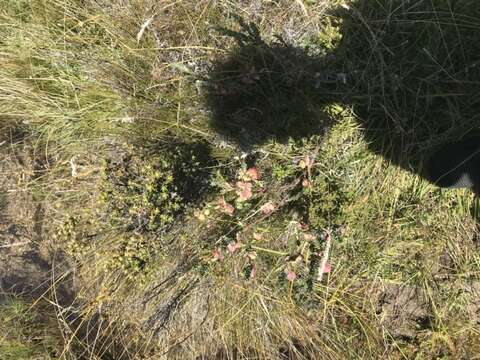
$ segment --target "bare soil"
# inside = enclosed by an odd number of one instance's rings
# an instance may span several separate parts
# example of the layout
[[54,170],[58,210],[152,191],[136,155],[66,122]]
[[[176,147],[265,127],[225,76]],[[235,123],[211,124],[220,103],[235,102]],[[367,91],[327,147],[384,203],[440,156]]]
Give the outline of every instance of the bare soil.
[[[19,150],[5,146],[0,146],[0,291],[37,297],[44,295],[50,290],[54,277],[59,275],[52,271],[52,261],[54,256],[48,243],[44,236],[43,223],[45,219],[42,204],[34,199],[33,195],[27,189],[26,184],[36,176],[35,164],[28,148],[23,147]],[[63,286],[56,286],[57,296],[63,299],[72,298],[71,293]]]
[[425,330],[430,327],[430,310],[426,295],[420,288],[393,284],[387,286],[380,296],[378,305],[377,312],[381,318],[382,323],[393,338],[408,340],[412,340],[416,338],[419,331]]

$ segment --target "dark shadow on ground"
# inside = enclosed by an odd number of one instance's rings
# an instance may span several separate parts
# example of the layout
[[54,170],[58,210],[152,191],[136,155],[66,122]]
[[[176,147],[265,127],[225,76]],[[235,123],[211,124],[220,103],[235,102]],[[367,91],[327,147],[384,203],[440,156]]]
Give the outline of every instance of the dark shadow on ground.
[[322,134],[330,124],[330,119],[324,113],[320,105],[334,100],[333,92],[335,83],[329,85],[329,91],[320,88],[318,79],[324,67],[324,60],[320,57],[309,56],[303,49],[288,45],[279,38],[271,43],[265,43],[255,24],[247,24],[240,20],[243,32],[235,32],[224,29],[222,31],[235,38],[238,44],[236,50],[225,59],[215,64],[209,76],[210,87],[206,97],[207,103],[212,112],[212,125],[219,133],[236,142],[244,149],[274,139],[284,142],[291,138],[297,139],[314,134]]
[[382,156],[390,163],[427,178],[422,165],[441,144],[468,137],[480,129],[480,21],[480,1],[474,0],[411,0],[363,0],[355,2],[350,8],[338,8],[330,14],[339,22],[342,38],[334,50],[312,55],[308,49],[291,46],[280,40],[266,43],[254,25],[243,24],[243,32],[228,32],[237,39],[238,47],[229,57],[215,64],[210,76],[210,85],[206,100],[212,112],[212,125],[219,132],[247,148],[274,139],[282,142],[328,131],[332,121],[324,109],[326,104],[341,103],[352,107],[364,132],[365,139],[371,151]]

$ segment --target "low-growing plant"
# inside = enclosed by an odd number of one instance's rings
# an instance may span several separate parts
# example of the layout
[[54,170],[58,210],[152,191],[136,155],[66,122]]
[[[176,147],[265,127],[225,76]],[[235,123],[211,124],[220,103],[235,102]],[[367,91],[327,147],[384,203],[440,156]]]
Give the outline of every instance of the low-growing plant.
[[39,302],[35,305],[32,301],[10,294],[0,293],[0,359],[12,360],[49,359],[56,359],[62,353],[63,347],[63,340],[62,335],[57,325],[52,307],[43,302]]
[[131,148],[117,160],[110,159],[106,160],[99,198],[100,202],[105,204],[104,214],[114,227],[120,227],[129,232],[141,233],[150,232],[165,233],[173,224],[177,216],[184,212],[187,207],[195,201],[201,199],[202,194],[209,189],[209,171],[207,167],[213,165],[204,144],[189,144],[173,143],[166,146],[156,146]]
[[[173,2],[153,1],[5,0],[0,7],[0,42],[5,60],[0,73],[0,150],[30,138],[35,165],[34,178],[20,173],[21,189],[8,182],[1,200],[7,203],[20,194],[34,193],[40,203],[32,247],[43,234],[57,229],[55,237],[43,236],[75,260],[71,271],[78,285],[75,320],[68,318],[66,337],[72,344],[77,337],[84,358],[267,358],[474,358],[478,331],[478,257],[474,253],[479,231],[467,212],[471,201],[466,193],[435,190],[418,176],[419,153],[438,143],[478,126],[476,84],[478,45],[476,39],[478,0],[401,1],[395,0],[225,2],[204,0]],[[427,293],[428,303],[414,321],[417,327],[402,333],[391,330],[417,301],[387,303],[391,283],[416,289],[392,294]],[[412,334],[412,339],[397,339],[396,333]],[[71,346],[62,354],[76,356]],[[210,161],[210,151],[218,161]]]

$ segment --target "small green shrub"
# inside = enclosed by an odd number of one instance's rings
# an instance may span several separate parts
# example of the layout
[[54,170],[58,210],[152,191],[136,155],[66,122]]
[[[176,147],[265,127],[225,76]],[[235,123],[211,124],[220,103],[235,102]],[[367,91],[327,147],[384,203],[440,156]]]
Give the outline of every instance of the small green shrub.
[[99,186],[100,191],[99,200],[102,206],[99,212],[101,221],[96,226],[102,235],[96,243],[85,244],[85,236],[76,236],[70,247],[74,253],[87,251],[97,245],[105,251],[105,271],[110,272],[117,270],[128,280],[143,280],[151,268],[150,263],[155,256],[167,251],[168,246],[164,249],[167,233],[176,223],[181,223],[181,218],[185,211],[203,196],[210,186],[210,173],[208,168],[211,164],[208,148],[202,143],[175,143],[168,146],[148,144],[144,146],[128,146],[118,157],[106,160]]
[[166,148],[131,148],[119,161],[107,160],[104,171],[104,176],[101,188],[100,201],[105,204],[105,214],[113,225],[120,226],[129,231],[133,231],[137,233],[154,232],[164,233],[174,222],[177,216],[183,212],[190,203],[199,198],[208,185],[208,173],[205,168],[209,165],[209,158],[205,146],[201,144],[175,144]]
[[106,266],[107,270],[121,270],[123,274],[128,280],[143,279],[140,275],[148,273],[147,268],[150,259],[151,259],[154,252],[154,247],[148,244],[147,240],[144,236],[136,235],[123,235],[118,242],[116,250],[115,248],[110,256]]
[[342,225],[344,219],[344,215],[348,204],[348,196],[342,189],[338,179],[333,179],[323,176],[318,176],[313,179],[311,188],[307,196],[308,200],[307,213],[310,225],[316,229],[323,229]]
[[341,21],[337,20],[332,20],[331,18],[327,18],[324,22],[322,31],[312,34],[308,34],[303,37],[301,42],[301,46],[306,50],[309,55],[314,56],[324,56],[338,47],[340,43],[342,38],[341,30]]

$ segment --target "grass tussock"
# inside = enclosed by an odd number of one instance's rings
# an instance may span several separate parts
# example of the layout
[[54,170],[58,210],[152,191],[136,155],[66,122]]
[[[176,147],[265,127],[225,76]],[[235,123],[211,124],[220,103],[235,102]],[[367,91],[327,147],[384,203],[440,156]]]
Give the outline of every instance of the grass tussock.
[[0,350],[2,359],[10,359],[14,360],[29,359],[55,359],[60,355],[58,351],[61,347],[61,333],[58,327],[57,321],[51,307],[46,303],[31,304],[28,300],[12,296],[3,293],[0,298],[0,316],[2,320],[1,325]]
[[[51,255],[50,287],[42,296],[55,304],[62,335],[50,333],[56,357],[112,359],[161,358],[226,359],[473,358],[478,351],[479,314],[477,201],[467,190],[439,190],[426,181],[421,162],[440,144],[478,130],[478,44],[480,4],[472,0],[430,2],[421,0],[252,2],[170,1],[6,1],[0,2],[0,83],[0,148],[5,169],[22,155],[34,165],[21,181],[0,181],[3,208],[13,209],[14,193],[27,192],[42,216],[33,243]],[[54,292],[66,278],[74,284],[75,297],[66,305]],[[34,356],[29,344],[17,348]],[[17,220],[0,218],[3,227]]]

